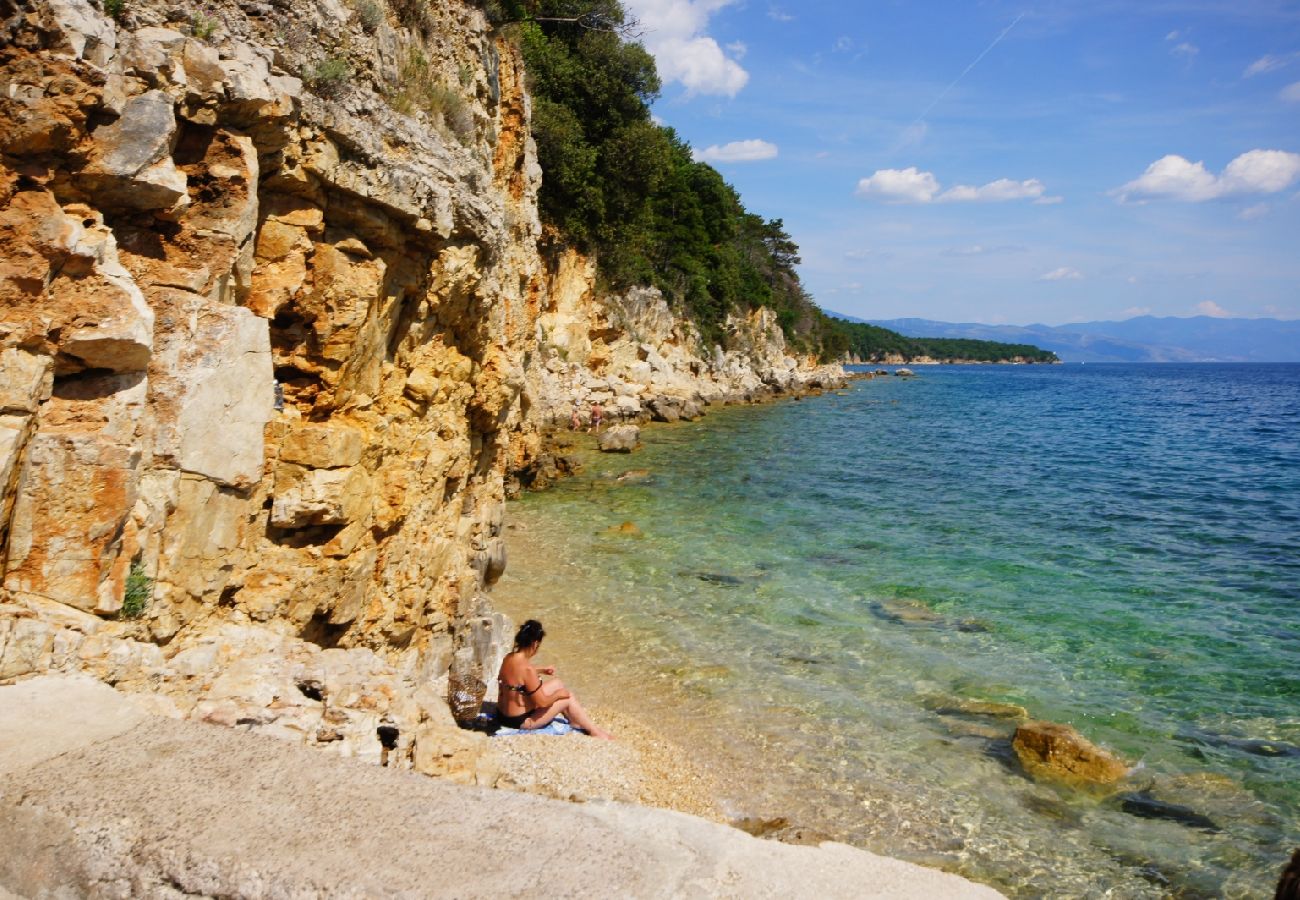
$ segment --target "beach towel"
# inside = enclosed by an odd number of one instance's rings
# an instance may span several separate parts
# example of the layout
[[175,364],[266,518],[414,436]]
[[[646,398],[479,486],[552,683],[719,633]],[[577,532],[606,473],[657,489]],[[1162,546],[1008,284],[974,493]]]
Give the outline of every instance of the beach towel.
[[583,733],[580,729],[572,725],[562,714],[554,719],[543,728],[527,730],[503,727],[499,727],[491,736],[495,737],[537,735],[549,735],[558,736]]

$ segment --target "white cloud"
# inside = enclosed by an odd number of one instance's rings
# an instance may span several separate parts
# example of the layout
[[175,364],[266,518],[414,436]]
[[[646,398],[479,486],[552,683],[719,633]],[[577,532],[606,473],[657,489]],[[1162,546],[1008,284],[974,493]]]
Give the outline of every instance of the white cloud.
[[738,40],[727,44],[726,49],[738,60],[743,59],[748,51],[748,47],[745,42]]
[[1129,285],[1135,285],[1139,283],[1139,280],[1137,276],[1129,276],[1126,280]]
[[851,260],[864,260],[872,256],[875,252],[871,249],[857,249],[846,251],[844,257]]
[[1266,54],[1249,65],[1243,72],[1243,78],[1249,78],[1286,67],[1298,58],[1300,54],[1293,53],[1281,56]]
[[962,202],[1000,202],[1025,199],[1051,203],[1060,202],[1061,198],[1044,197],[1045,187],[1037,178],[1018,182],[1003,178],[981,186],[957,185],[941,193],[941,185],[933,173],[919,170],[915,167],[877,170],[872,176],[859,180],[856,192],[859,197],[897,203]]
[[1165,41],[1169,42],[1181,40],[1188,35],[1188,31],[1184,30],[1171,30],[1165,37]]
[[1188,42],[1181,42],[1170,50],[1171,55],[1184,57],[1190,60],[1200,52],[1198,47]]
[[915,166],[903,170],[893,169],[879,170],[868,178],[859,180],[856,192],[859,197],[877,199],[893,203],[929,203],[939,191],[940,187],[939,183],[932,173],[919,171]]
[[1242,154],[1230,162],[1221,175],[1217,176],[1207,170],[1203,162],[1192,162],[1181,156],[1170,154],[1151,164],[1140,177],[1111,192],[1122,202],[1158,198],[1197,202],[1243,194],[1280,192],[1300,178],[1300,154],[1283,151],[1257,149]]
[[1121,314],[1125,318],[1131,318],[1141,316],[1149,315],[1152,311],[1150,307],[1135,307],[1126,308]]
[[1291,84],[1283,88],[1278,97],[1285,102],[1294,103],[1300,103],[1300,81]]
[[730,163],[759,161],[775,158],[778,154],[778,145],[759,139],[753,139],[732,142],[722,145],[713,145],[701,151],[697,151],[693,154],[696,160],[714,163]]
[[676,82],[682,84],[690,95],[700,94],[734,96],[747,84],[750,75],[736,60],[728,56],[715,39],[705,34],[711,16],[737,0],[627,0],[626,6],[645,29],[643,41],[647,49],[655,58],[663,82]]
[[1207,300],[1197,304],[1195,308],[1195,314],[1217,318],[1230,317],[1231,313],[1212,301]]
[[1045,281],[1081,280],[1085,276],[1079,271],[1071,267],[1060,267],[1039,277],[1039,281]]
[[773,5],[769,7],[767,16],[775,21],[782,22],[789,22],[795,20],[794,16],[786,13]]
[[1045,189],[1043,184],[1036,179],[1017,182],[1003,178],[994,181],[980,187],[961,185],[955,186],[942,194],[938,200],[950,202],[997,202],[1024,199],[1037,199],[1043,197]]
[[1260,218],[1267,214],[1271,210],[1267,203],[1260,203],[1248,207],[1240,211],[1237,218],[1248,221]]

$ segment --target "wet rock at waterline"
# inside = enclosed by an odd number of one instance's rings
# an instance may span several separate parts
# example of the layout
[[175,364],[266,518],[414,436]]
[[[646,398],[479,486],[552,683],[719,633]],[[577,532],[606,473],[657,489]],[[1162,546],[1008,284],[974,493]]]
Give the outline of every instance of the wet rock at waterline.
[[640,428],[633,425],[618,425],[610,428],[598,437],[598,446],[601,452],[609,453],[613,452],[630,453],[639,445]]
[[1017,728],[1012,745],[1018,759],[1028,774],[1039,780],[1055,781],[1078,787],[1106,786],[1118,782],[1128,774],[1130,767],[1115,755],[1091,742],[1070,725],[1036,720],[1023,723]]
[[643,536],[642,530],[634,523],[630,521],[626,521],[618,525],[610,526],[606,531],[606,533],[632,537],[639,537]]

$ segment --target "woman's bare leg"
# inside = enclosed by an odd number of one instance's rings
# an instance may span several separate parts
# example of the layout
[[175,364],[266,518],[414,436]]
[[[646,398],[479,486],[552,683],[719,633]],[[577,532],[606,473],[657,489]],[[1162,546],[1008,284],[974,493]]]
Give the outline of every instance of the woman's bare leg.
[[565,713],[567,718],[575,725],[594,737],[609,740],[613,740],[613,735],[596,725],[587,712],[575,696],[571,695],[566,702],[567,706]]
[[533,730],[545,727],[562,712],[570,722],[594,737],[605,739],[614,739],[611,734],[598,726],[592,721],[589,715],[575,697],[569,696],[541,709],[533,711],[523,725],[525,729]]

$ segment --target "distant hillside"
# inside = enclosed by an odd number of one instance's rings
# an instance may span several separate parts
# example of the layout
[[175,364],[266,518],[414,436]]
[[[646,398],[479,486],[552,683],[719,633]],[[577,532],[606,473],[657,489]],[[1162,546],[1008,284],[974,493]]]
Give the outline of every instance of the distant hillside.
[[911,318],[872,321],[876,325],[914,337],[952,337],[1029,343],[1053,351],[1065,362],[1300,362],[1300,321],[1261,319],[1194,317],[1187,318],[1146,316],[1122,321],[1104,321],[1055,326],[1036,324],[1023,326],[951,323]]
[[1026,343],[1014,343],[947,337],[909,337],[890,329],[830,313],[837,318],[835,329],[843,339],[849,352],[859,359],[871,362],[907,362],[928,361],[951,362],[1005,362],[1054,363],[1060,361],[1054,353]]

